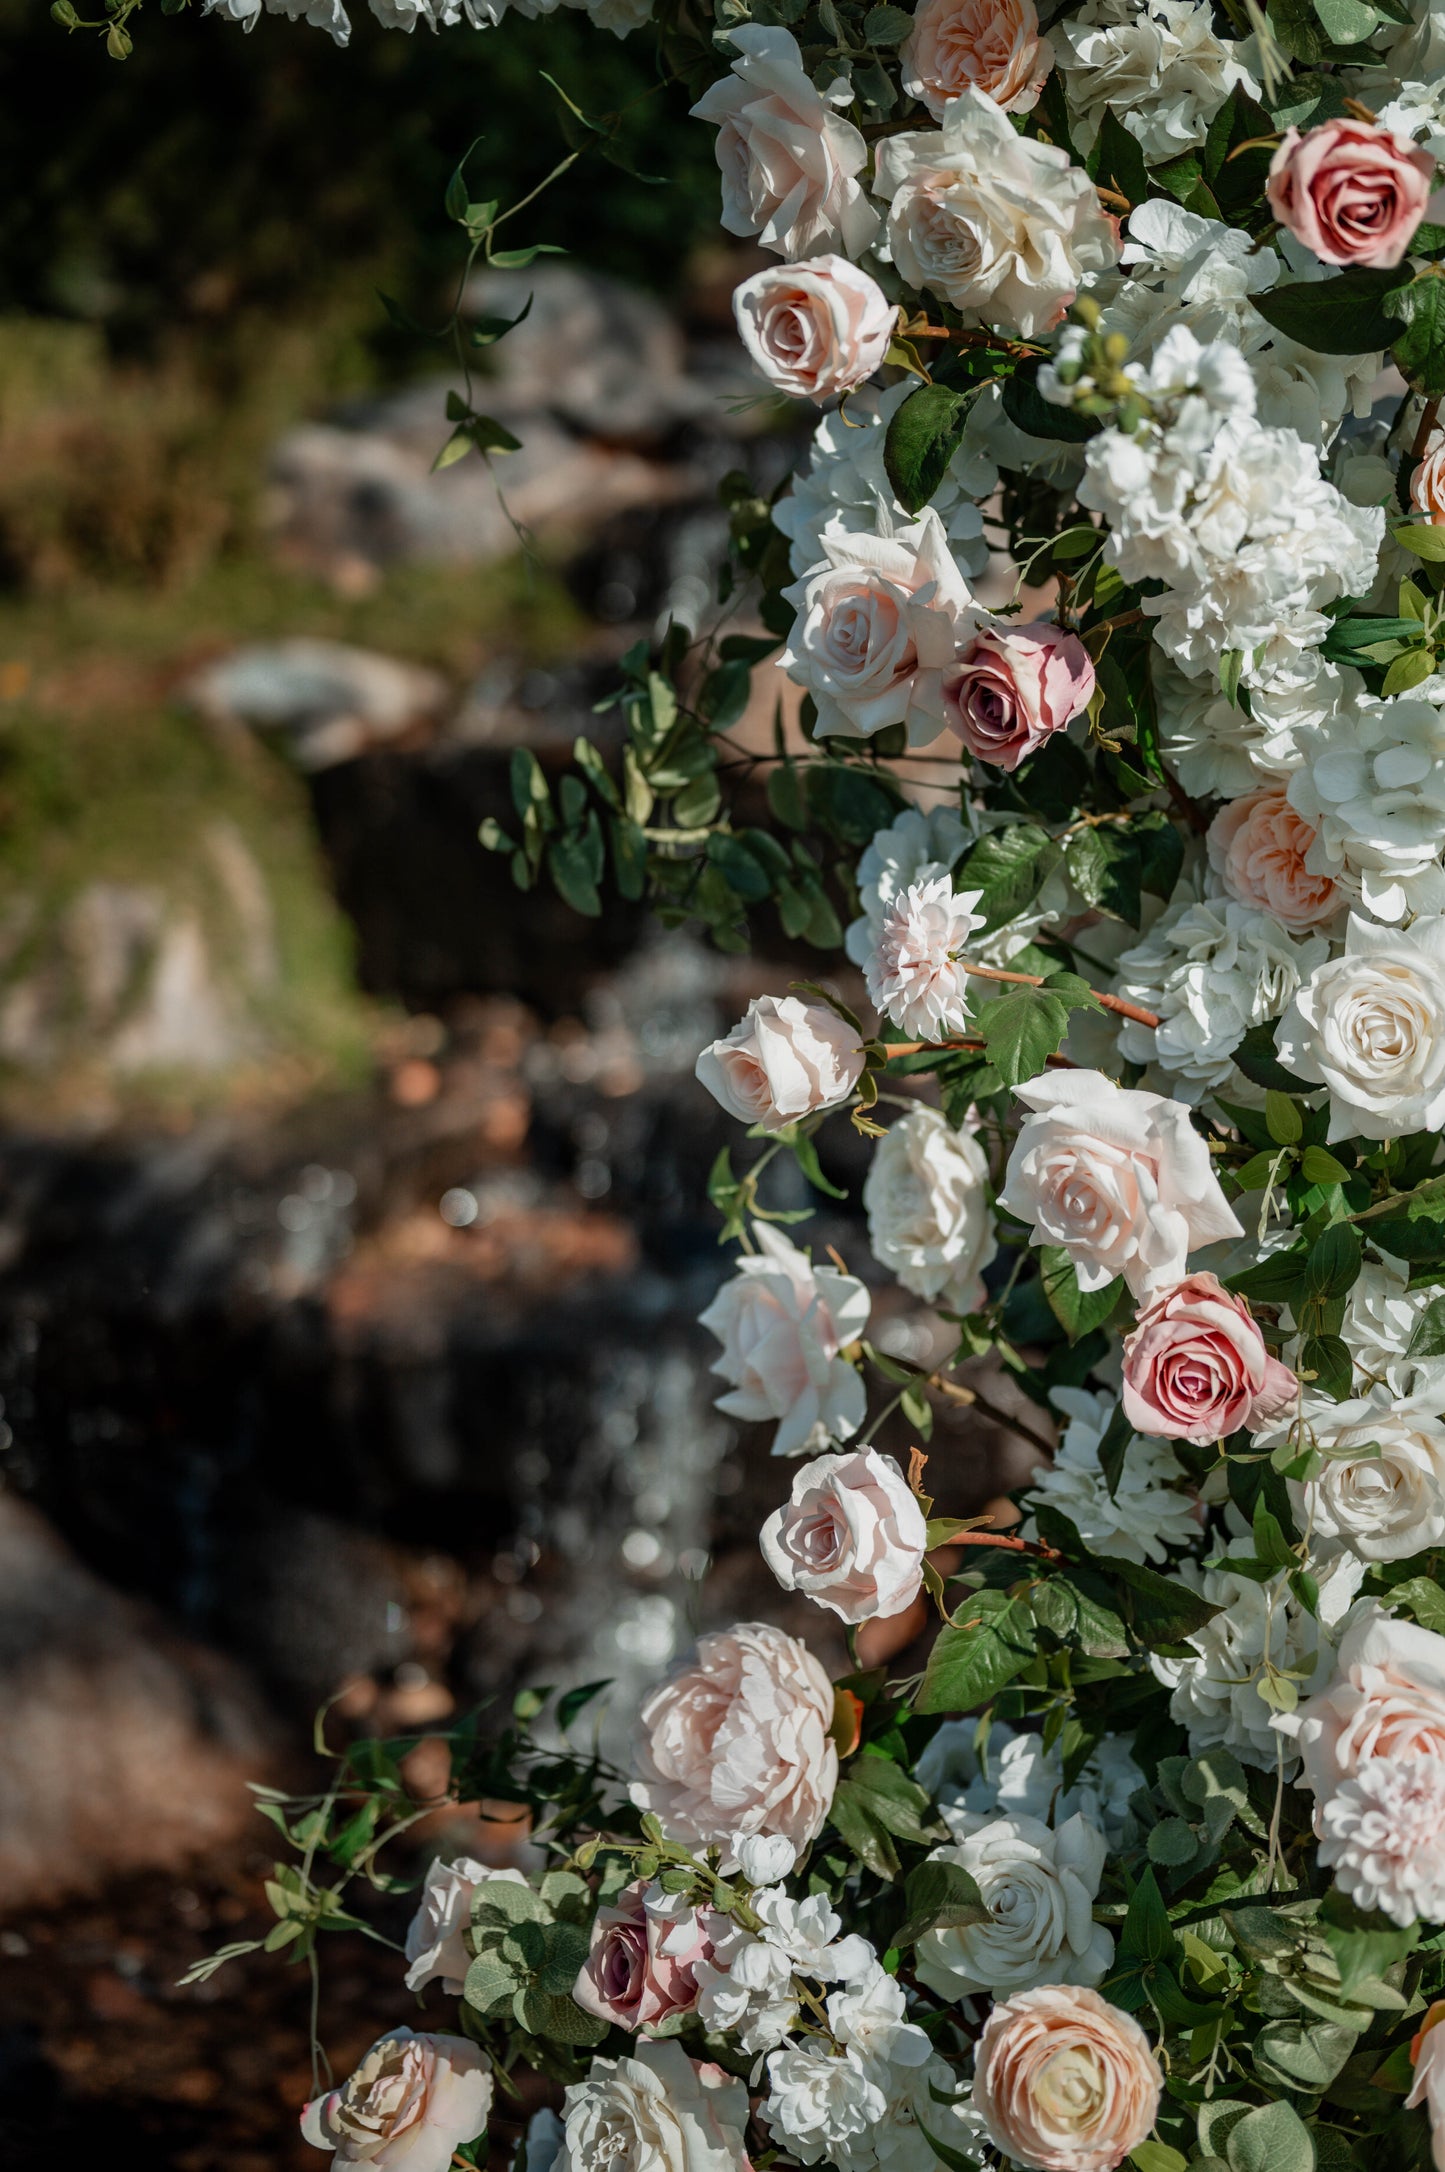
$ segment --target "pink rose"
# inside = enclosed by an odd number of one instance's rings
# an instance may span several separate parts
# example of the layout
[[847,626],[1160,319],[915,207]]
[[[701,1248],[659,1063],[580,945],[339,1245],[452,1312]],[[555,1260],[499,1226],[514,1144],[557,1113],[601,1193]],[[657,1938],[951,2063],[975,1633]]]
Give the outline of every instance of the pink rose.
[[909,95],[921,101],[935,118],[941,118],[948,103],[972,86],[986,94],[1005,112],[1030,111],[1053,64],[1052,47],[1039,36],[1038,16],[1032,0],[925,0],[915,13],[913,29],[901,48],[903,87]]
[[1318,927],[1334,918],[1341,905],[1336,885],[1329,876],[1311,872],[1306,859],[1318,834],[1296,811],[1281,788],[1261,788],[1223,806],[1212,821],[1206,840],[1210,863],[1232,898],[1271,915],[1283,928],[1300,930]]
[[1280,1714],[1273,1724],[1296,1742],[1303,1760],[1305,1782],[1317,1798],[1316,1831],[1324,1833],[1321,1808],[1341,1784],[1374,1758],[1445,1758],[1445,1637],[1384,1613],[1376,1603],[1362,1605],[1340,1639],[1333,1678],[1323,1691],[1302,1701],[1294,1713]]
[[844,393],[864,382],[883,362],[897,322],[897,311],[872,276],[838,255],[825,254],[803,264],[768,267],[741,284],[732,296],[738,332],[758,369],[780,392],[819,401]]
[[1141,1434],[1208,1444],[1242,1427],[1252,1431],[1287,1414],[1296,1404],[1300,1386],[1294,1372],[1270,1355],[1244,1300],[1227,1291],[1212,1273],[1191,1274],[1149,1303],[1123,1345],[1123,1407],[1130,1424]]
[[1152,2132],[1164,2080],[1141,2026],[1090,1988],[1057,1984],[1024,1991],[993,2008],[977,2045],[972,2103],[996,2148],[1033,2172],[1110,2172]]
[[1434,181],[1436,161],[1426,149],[1401,143],[1388,129],[1349,118],[1334,118],[1304,132],[1289,128],[1271,160],[1266,192],[1271,210],[1282,225],[1326,264],[1394,267],[1400,263],[1426,210]]
[[1445,434],[1438,434],[1431,439],[1423,458],[1413,472],[1410,487],[1412,505],[1432,524],[1445,523]]
[[691,2011],[697,2000],[696,1965],[710,1958],[714,1947],[698,1913],[654,1883],[639,1880],[625,1888],[615,1904],[600,1907],[593,1926],[591,1950],[574,1986],[573,1997],[584,2010],[633,2032],[650,2029],[674,2015]]
[[1445,2001],[1436,2001],[1428,2010],[1411,2045],[1411,2057],[1414,2068],[1414,2082],[1406,2103],[1406,2110],[1426,2105],[1432,2132],[1432,2156],[1437,2172],[1445,2172],[1445,2032],[1438,2026],[1445,2017]]
[[1009,772],[1086,708],[1095,688],[1095,668],[1081,640],[1047,621],[1018,625],[1003,622],[980,629],[944,675],[943,690],[947,722],[976,757]]
[[318,2148],[335,2151],[336,2166],[366,2164],[382,2172],[447,2172],[454,2150],[482,2134],[490,2112],[493,2088],[488,2056],[476,2043],[458,2036],[419,2034],[400,2026],[379,2038],[344,2085],[305,2105],[300,2122],[304,2138]]
[[868,1446],[844,1455],[825,1454],[798,1468],[789,1501],[766,1521],[760,1537],[764,1556],[783,1589],[803,1591],[851,1625],[895,1615],[911,1604],[920,1591],[926,1542],[926,1517],[897,1464]]
[[824,1003],[766,996],[753,1000],[744,1018],[725,1036],[701,1051],[694,1074],[725,1110],[742,1121],[775,1131],[819,1110],[847,1099],[865,1066],[858,1032]]

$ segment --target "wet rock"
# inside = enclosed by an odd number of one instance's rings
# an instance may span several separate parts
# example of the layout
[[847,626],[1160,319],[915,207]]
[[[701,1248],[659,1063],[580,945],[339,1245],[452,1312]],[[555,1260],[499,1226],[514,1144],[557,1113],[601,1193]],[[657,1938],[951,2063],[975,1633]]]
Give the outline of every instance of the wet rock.
[[295,758],[304,769],[315,770],[352,759],[369,748],[396,740],[414,726],[432,720],[448,698],[448,684],[440,673],[370,651],[323,639],[299,638],[246,646],[204,667],[181,686],[180,698],[217,726],[243,724],[284,735]]

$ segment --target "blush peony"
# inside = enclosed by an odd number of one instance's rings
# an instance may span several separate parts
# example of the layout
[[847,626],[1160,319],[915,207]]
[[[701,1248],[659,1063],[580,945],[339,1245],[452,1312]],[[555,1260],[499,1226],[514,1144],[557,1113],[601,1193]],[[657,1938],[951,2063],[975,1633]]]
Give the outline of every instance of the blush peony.
[[846,1455],[824,1455],[798,1468],[789,1500],[764,1523],[760,1539],[764,1557],[783,1588],[803,1592],[850,1624],[895,1615],[911,1604],[921,1590],[927,1519],[895,1461],[865,1446]]
[[1221,808],[1210,826],[1206,840],[1210,864],[1231,898],[1268,914],[1287,930],[1308,930],[1327,924],[1340,910],[1342,898],[1330,874],[1312,870],[1308,860],[1319,833],[1294,809],[1282,787],[1251,792]]
[[972,87],[984,93],[1004,112],[1031,111],[1053,63],[1052,48],[1041,36],[1034,0],[922,0],[901,51],[903,89],[940,120],[950,102]]
[[900,1031],[925,1042],[936,1042],[965,1025],[968,1009],[968,973],[962,954],[969,937],[982,926],[982,918],[972,910],[981,892],[955,892],[948,873],[913,883],[898,895],[882,920],[865,972],[870,1001]]
[[1341,1785],[1321,1807],[1320,1865],[1333,1871],[1335,1884],[1361,1908],[1380,1911],[1404,1928],[1420,1920],[1437,1923],[1445,1919],[1445,1759],[1434,1755],[1372,1759]]
[[694,1074],[723,1108],[740,1120],[775,1131],[846,1099],[856,1085],[864,1063],[858,1032],[826,1004],[764,995],[750,1003],[745,1017],[724,1037],[710,1044],[698,1057]]
[[994,2007],[986,2022],[976,2050],[973,2102],[994,2145],[1013,2161],[1036,2172],[1111,2172],[1151,2134],[1162,2090],[1163,2076],[1140,2024],[1088,1988],[1060,1985],[1027,1990]]
[[488,2056],[477,2044],[459,2036],[420,2034],[400,2026],[377,2039],[345,2084],[306,2105],[300,2122],[304,2138],[316,2147],[334,2152],[336,2166],[372,2165],[380,2172],[447,2172],[454,2150],[484,2133],[494,2088]]
[[1225,1289],[1213,1274],[1196,1272],[1166,1290],[1145,1308],[1123,1346],[1123,1408],[1136,1432],[1205,1445],[1242,1428],[1253,1431],[1295,1408],[1300,1387],[1294,1372],[1271,1356],[1245,1302]]

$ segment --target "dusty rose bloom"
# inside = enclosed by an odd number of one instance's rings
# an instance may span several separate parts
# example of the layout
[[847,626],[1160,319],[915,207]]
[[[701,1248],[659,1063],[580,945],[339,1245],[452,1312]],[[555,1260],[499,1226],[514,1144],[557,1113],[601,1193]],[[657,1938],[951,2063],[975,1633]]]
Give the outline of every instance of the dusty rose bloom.
[[976,757],[1006,771],[1013,771],[1024,759],[1087,707],[1095,686],[1095,668],[1081,640],[1047,621],[1013,626],[1006,622],[983,628],[962,651],[944,677],[943,692],[947,722]]
[[783,1588],[802,1591],[852,1625],[897,1614],[913,1602],[921,1589],[927,1519],[896,1462],[866,1446],[847,1454],[819,1456],[797,1469],[789,1501],[766,1521],[760,1537],[764,1556]]
[[1311,929],[1330,921],[1340,909],[1340,898],[1333,879],[1308,869],[1307,856],[1318,834],[1296,811],[1281,788],[1262,788],[1224,805],[1211,823],[1206,841],[1210,862],[1229,894],[1243,903],[1267,913],[1287,929]]
[[1285,1415],[1296,1403],[1300,1386],[1294,1372],[1270,1355],[1244,1300],[1227,1291],[1212,1273],[1193,1273],[1157,1297],[1140,1315],[1136,1327],[1123,1343],[1123,1408],[1132,1427],[1142,1434],[1208,1444],[1244,1427],[1252,1431]]
[[639,1880],[625,1888],[615,1904],[600,1907],[593,1925],[591,1950],[572,1992],[577,2003],[592,2014],[634,2032],[654,2027],[673,2015],[691,2011],[697,2000],[696,1966],[712,1955],[712,1941],[699,1914],[653,1882]]
[[1271,161],[1266,192],[1271,210],[1282,225],[1326,264],[1394,267],[1400,263],[1427,208],[1437,163],[1427,150],[1400,142],[1389,130],[1350,118],[1336,118],[1304,132],[1288,129]]
[[335,2165],[372,2165],[380,2172],[446,2172],[456,2147],[477,2138],[486,2126],[494,2089],[487,2055],[477,2044],[458,2036],[419,2034],[400,2026],[379,2038],[344,2085],[304,2106],[301,2122],[303,2137],[318,2148],[335,2151]]
[[1445,521],[1445,432],[1432,438],[1423,458],[1415,469],[1411,480],[1410,493],[1412,505],[1434,525]]
[[1438,2025],[1445,2020],[1445,2001],[1437,2001],[1429,2008],[1411,2045],[1411,2057],[1414,2068],[1414,2084],[1405,2105],[1408,2110],[1423,2105],[1427,2108],[1432,2132],[1432,2156],[1437,2172],[1445,2172],[1445,2033]]
[[827,254],[805,263],[768,267],[741,284],[733,295],[734,314],[741,339],[758,368],[779,391],[821,402],[860,385],[882,365],[897,322],[897,310],[871,275],[839,255]]
[[1057,1984],[1027,1990],[992,2008],[977,2047],[972,2102],[995,2146],[1010,2158],[1039,2172],[1110,2172],[1152,2132],[1162,2088],[1162,2075],[1140,2024],[1089,1988]]
[[901,49],[904,90],[922,102],[935,118],[941,118],[947,104],[972,84],[1007,112],[1031,110],[1053,63],[1052,47],[1040,35],[1034,0],[923,0],[914,17],[914,27]]

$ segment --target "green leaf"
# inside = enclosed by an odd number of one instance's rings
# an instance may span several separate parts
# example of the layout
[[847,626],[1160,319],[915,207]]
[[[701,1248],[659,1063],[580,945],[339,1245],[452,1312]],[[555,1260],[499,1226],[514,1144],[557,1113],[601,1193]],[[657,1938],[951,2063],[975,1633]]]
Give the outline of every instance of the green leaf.
[[962,1622],[944,1627],[931,1650],[915,1708],[921,1713],[969,1713],[988,1701],[1029,1663],[1037,1647],[1034,1625],[1025,1603],[988,1589],[965,1599],[960,1609]]
[[1380,21],[1375,9],[1364,0],[1313,0],[1314,11],[1327,37],[1333,44],[1347,46],[1355,44],[1370,36]]
[[1036,387],[1037,368],[1015,371],[1003,381],[1002,404],[1005,415],[1013,424],[1027,435],[1047,440],[1081,444],[1096,435],[1102,426],[1098,419],[1080,414],[1073,409],[1045,400]]
[[565,1732],[586,1707],[602,1692],[611,1686],[611,1678],[602,1678],[567,1691],[557,1700],[556,1717],[559,1728]]
[[816,1145],[813,1138],[801,1132],[795,1132],[789,1142],[798,1165],[808,1183],[816,1190],[834,1199],[846,1199],[848,1195],[846,1189],[838,1187],[825,1177],[820,1167]]
[[1232,1291],[1263,1303],[1276,1304],[1293,1301],[1305,1288],[1305,1255],[1301,1249],[1292,1248],[1272,1255],[1254,1266],[1226,1278],[1226,1286]]
[[1294,282],[1251,296],[1251,303],[1268,322],[1300,344],[1321,353],[1342,354],[1366,353],[1390,347],[1403,330],[1403,316],[1396,306],[1400,283],[1399,272],[1357,268],[1320,281]]
[[865,1750],[846,1764],[828,1813],[835,1828],[868,1869],[883,1878],[897,1877],[900,1865],[894,1837],[921,1844],[931,1838],[931,1829],[923,1822],[932,1809],[928,1795],[889,1757]]
[[1344,1296],[1357,1280],[1361,1270],[1362,1250],[1359,1233],[1350,1224],[1341,1222],[1327,1227],[1310,1248],[1306,1262],[1306,1287],[1312,1297],[1324,1301]]
[[1390,306],[1405,318],[1405,331],[1395,339],[1392,352],[1397,366],[1413,387],[1432,398],[1445,395],[1445,278],[1433,270],[1403,286],[1396,286],[1390,298]]
[[1338,2022],[1315,2018],[1308,2020],[1273,2019],[1266,2022],[1254,2040],[1253,2051],[1254,2068],[1268,2081],[1273,2081],[1286,2088],[1319,2094],[1335,2079],[1355,2048],[1358,2032]]
[[913,1944],[929,1931],[958,1928],[988,1920],[989,1913],[973,1877],[958,1865],[942,1861],[919,1864],[908,1874],[904,1890],[905,1921],[890,1942],[899,1947]]
[[1303,1129],[1302,1114],[1295,1102],[1284,1092],[1272,1088],[1267,1091],[1265,1105],[1266,1123],[1271,1139],[1278,1145],[1294,1144],[1301,1138]]
[[[1134,1433],[1121,1402],[1115,1405],[1108,1426],[1098,1445],[1099,1463],[1110,1499],[1115,1498]],[[1123,1288],[1121,1282],[1113,1286],[1119,1291]]]
[[[599,917],[602,909],[593,850],[585,833],[569,832],[555,839],[547,848],[547,865],[557,890],[567,904],[580,914],[590,917]],[[590,818],[591,828],[601,839],[595,815]]]
[[1142,204],[1148,193],[1148,173],[1139,139],[1123,126],[1111,107],[1106,107],[1095,144],[1085,165],[1090,178],[1123,194],[1131,205]]
[[976,1006],[971,1019],[983,1039],[987,1058],[1007,1085],[1015,1087],[1044,1070],[1050,1057],[1057,1053],[1068,1027],[1069,1010],[1065,1003],[1043,988],[1018,987]]
[[1193,1861],[1200,1851],[1200,1841],[1189,1824],[1180,1817],[1170,1817],[1162,1820],[1150,1830],[1147,1840],[1147,1851],[1151,1861],[1167,1868],[1179,1868]]
[[1140,922],[1142,869],[1138,846],[1127,830],[1113,825],[1084,828],[1069,843],[1065,859],[1069,876],[1086,900],[1103,912],[1136,928]]
[[1406,525],[1394,530],[1394,539],[1422,561],[1433,562],[1445,561],[1445,527],[1426,522]]
[[1312,1144],[1305,1147],[1301,1157],[1301,1169],[1307,1183],[1323,1185],[1343,1184],[1349,1181],[1350,1171],[1322,1146]]
[[979,909],[984,915],[984,929],[991,931],[1016,919],[1030,905],[1061,859],[1060,849],[1042,828],[1025,821],[986,834],[966,855],[955,878],[958,889],[981,891]]
[[1105,1323],[1113,1314],[1123,1293],[1122,1278],[1115,1277],[1103,1289],[1087,1293],[1080,1290],[1075,1269],[1068,1253],[1061,1247],[1045,1246],[1039,1248],[1040,1278],[1044,1294],[1053,1313],[1071,1344]]
[[1305,1337],[1298,1363],[1301,1373],[1315,1373],[1314,1387],[1338,1402],[1348,1399],[1353,1391],[1353,1370],[1351,1352],[1341,1336],[1325,1334]]
[[[1336,1889],[1324,1897],[1319,1926],[1339,1968],[1341,1997],[1347,2000],[1358,1984],[1385,1978],[1389,1970],[1408,1956],[1419,1942],[1420,1925],[1399,1928],[1375,1911],[1362,1911]],[[1439,1601],[1445,1610],[1445,1595]]]
[[1291,2105],[1280,2100],[1249,2112],[1230,2128],[1225,2146],[1230,2172],[1314,2172],[1315,2154],[1309,2132]]
[[901,44],[913,29],[913,16],[907,11],[894,5],[880,4],[870,8],[863,25],[863,34],[868,43],[875,47],[891,47]]
[[513,2002],[513,2014],[519,2026],[532,2035],[559,2044],[585,2048],[599,2043],[606,2034],[609,2024],[584,2010],[568,1995],[525,1988],[517,1993]]
[[520,1987],[520,1980],[514,1968],[496,1952],[485,1952],[472,1961],[467,1971],[464,1990],[464,2002],[485,2017],[502,2011],[512,2000]]
[[1418,1575],[1390,1588],[1387,1599],[1391,1608],[1405,1608],[1419,1625],[1438,1634],[1445,1634],[1445,1590],[1434,1579]]
[[1409,691],[1430,676],[1437,666],[1433,650],[1423,644],[1396,657],[1386,672],[1381,691],[1386,698],[1391,698]]
[[888,425],[884,447],[884,466],[899,502],[910,514],[921,511],[941,485],[951,460],[961,441],[973,393],[962,393],[938,384],[923,385],[902,402]]
[[1120,1585],[1119,1610],[1139,1642],[1149,1647],[1177,1644],[1204,1627],[1221,1609],[1203,1599],[1180,1580],[1114,1557],[1096,1556],[1093,1566]]
[[1146,1867],[1139,1878],[1129,1902],[1119,1941],[1120,1960],[1138,1965],[1168,1960],[1178,1951],[1178,1944],[1152,1869]]

